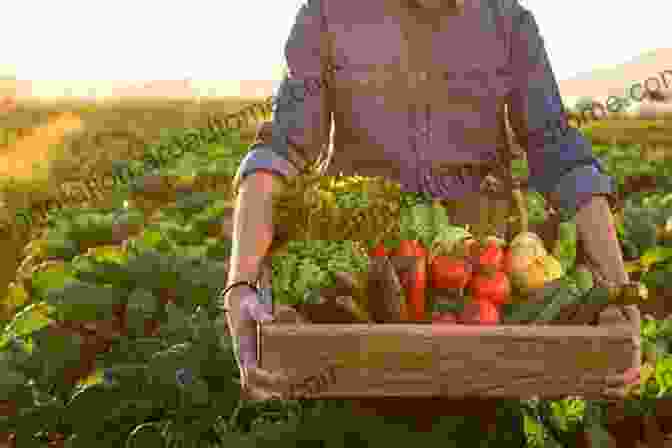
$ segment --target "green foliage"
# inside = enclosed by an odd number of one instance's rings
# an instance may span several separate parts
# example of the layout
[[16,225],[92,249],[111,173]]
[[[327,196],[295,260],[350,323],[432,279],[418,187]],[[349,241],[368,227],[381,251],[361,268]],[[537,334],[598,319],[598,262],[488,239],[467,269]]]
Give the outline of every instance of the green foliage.
[[294,304],[300,303],[313,292],[332,285],[335,279],[334,274],[338,272],[362,272],[368,269],[368,259],[366,255],[357,249],[354,243],[350,241],[290,241],[287,247],[286,253],[275,255],[272,260],[273,284],[273,296],[279,303]]
[[[38,445],[37,433],[58,430],[70,437],[69,446],[162,446],[165,441],[180,446],[278,446],[279,442],[296,446],[323,441],[325,446],[387,446],[395,442],[465,446],[471,444],[479,424],[459,417],[442,418],[432,433],[413,433],[402,423],[356,416],[346,407],[331,403],[273,402],[256,405],[239,402],[239,378],[224,317],[216,312],[215,299],[226,277],[231,242],[213,231],[227,214],[227,195],[209,190],[179,193],[150,220],[143,210],[131,208],[93,209],[65,208],[49,215],[49,228],[32,255],[50,262],[31,269],[24,284],[30,300],[20,306],[0,335],[0,399],[12,400],[20,410],[19,417],[0,417],[0,429],[17,432],[22,446]],[[621,186],[628,176],[649,173],[662,180],[659,193],[632,196],[626,206],[624,224],[619,231],[625,249],[650,262],[641,280],[650,287],[663,287],[671,282],[672,263],[655,231],[672,216],[669,180],[670,164],[640,162],[636,148],[611,147],[597,150]],[[192,129],[166,135],[160,144],[148,147],[146,161],[117,162],[114,167],[127,186],[118,186],[119,205],[133,189],[138,194],[149,188],[151,157],[158,158],[161,149],[186,148],[183,155],[161,159],[157,174],[167,177],[210,176],[229,181],[247,149],[234,133]],[[332,284],[335,271],[358,272],[367,269],[367,257],[357,243],[349,240],[290,241],[284,251],[273,257],[273,297],[278,302],[292,304],[309,299],[310,293]],[[568,400],[523,402],[529,446],[557,446],[552,440],[568,441],[575,432],[586,428],[596,440],[604,435],[599,404]],[[567,221],[560,227],[560,243],[552,250],[570,273],[561,289],[536,306],[508,306],[504,312],[506,320],[552,320],[561,305],[578,301],[598,303],[608,298],[600,288],[590,291],[590,282],[572,269],[576,253],[576,225]],[[657,353],[652,377],[642,388],[642,398],[628,402],[632,413],[648,413],[655,399],[668,396],[672,385],[671,328],[667,321],[644,320],[642,328],[644,351]],[[83,333],[53,331],[59,324],[98,320],[112,322],[119,306],[126,307],[126,330],[110,337],[108,348],[95,356],[96,377],[88,384],[71,385],[65,379],[67,371],[82,364],[88,341]],[[421,240],[428,246],[435,238],[451,238],[448,217],[421,194],[401,194],[400,238]],[[360,206],[368,202],[363,182],[358,190],[340,190],[333,200],[341,207]],[[543,197],[531,192],[527,197],[531,223],[546,220]],[[141,230],[118,239],[118,226],[137,226]],[[160,327],[154,335],[145,335],[146,321],[157,321]],[[502,438],[491,443],[505,448],[511,443]],[[527,167],[521,163],[516,172],[524,173]]]

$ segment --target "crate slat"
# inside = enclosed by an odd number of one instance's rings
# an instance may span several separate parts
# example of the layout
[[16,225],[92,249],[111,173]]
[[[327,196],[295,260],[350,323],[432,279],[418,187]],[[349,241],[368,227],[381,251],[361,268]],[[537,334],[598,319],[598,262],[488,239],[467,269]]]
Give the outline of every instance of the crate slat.
[[631,365],[635,348],[632,338],[632,329],[629,325],[592,326],[493,326],[410,324],[292,324],[272,323],[259,326],[261,366],[266,369],[285,371],[292,380],[294,394],[312,398],[397,397],[443,396],[448,397],[482,396],[487,397],[515,397],[526,398],[534,396],[585,395],[599,392],[604,388],[603,377],[625,371]]

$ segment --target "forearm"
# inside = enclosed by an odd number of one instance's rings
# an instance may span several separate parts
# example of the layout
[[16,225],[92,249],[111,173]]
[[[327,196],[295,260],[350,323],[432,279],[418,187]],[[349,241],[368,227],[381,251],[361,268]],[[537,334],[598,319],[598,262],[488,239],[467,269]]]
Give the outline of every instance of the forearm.
[[621,247],[616,234],[614,218],[610,210],[607,198],[600,196],[594,196],[590,201],[578,211],[576,215],[577,235],[581,240],[588,256],[598,267],[608,281],[619,283],[623,283],[629,280],[625,269]]
[[[616,283],[617,285],[627,283],[629,278],[625,269],[620,244],[617,238],[615,227],[614,218],[611,212],[606,198],[601,196],[594,196],[591,201],[580,209],[576,216],[577,232],[582,241],[587,254],[594,262],[602,273],[607,281]],[[633,354],[633,366],[641,366],[641,314],[639,309],[635,304],[621,308],[621,316],[629,320],[632,326],[633,343],[635,347]],[[622,322],[614,315],[610,316],[604,315],[600,317],[600,322],[614,319],[618,322]]]
[[[240,185],[235,205],[232,242],[232,254],[230,260],[230,270],[228,276],[228,283],[244,280],[254,282],[259,274],[261,262],[267,253],[274,236],[272,213],[272,194],[282,188],[282,181],[279,176],[266,171],[255,171],[244,178]],[[238,304],[226,303],[228,307],[234,309]]]
[[230,262],[229,282],[243,280],[254,281],[259,273],[260,265],[270,246],[274,236],[272,214],[272,194],[282,189],[282,181],[279,176],[266,171],[255,171],[249,175],[241,182],[236,201],[234,213],[232,254]]

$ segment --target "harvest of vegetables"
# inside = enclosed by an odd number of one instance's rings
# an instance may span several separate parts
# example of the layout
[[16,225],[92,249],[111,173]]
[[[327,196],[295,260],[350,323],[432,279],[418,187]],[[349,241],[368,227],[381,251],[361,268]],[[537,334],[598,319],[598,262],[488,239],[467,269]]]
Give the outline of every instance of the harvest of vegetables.
[[[226,230],[231,205],[221,184],[199,181],[211,170],[234,171],[242,153],[234,135],[193,148],[194,156],[154,171],[137,174],[133,187],[120,185],[113,202],[101,209],[64,208],[50,213],[47,231],[26,248],[26,258],[2,304],[5,325],[0,336],[0,405],[0,431],[21,447],[52,441],[52,445],[113,447],[155,441],[157,434],[173,446],[185,446],[189,440],[207,440],[214,446],[276,446],[281,438],[294,446],[309,440],[339,440],[345,430],[377,427],[401,441],[405,433],[379,419],[369,420],[348,411],[329,411],[329,403],[268,403],[258,407],[240,402],[236,370],[224,324],[210,305],[226,274],[230,243]],[[278,319],[308,323],[349,322],[416,322],[420,313],[428,328],[456,328],[471,322],[496,331],[498,324],[561,323],[568,307],[591,303],[600,308],[619,292],[593,288],[592,273],[573,263],[576,242],[571,223],[562,223],[558,245],[541,244],[530,234],[497,242],[450,223],[443,208],[414,194],[396,195],[395,227],[386,220],[395,204],[383,206],[376,179],[336,180],[334,200],[348,205],[339,212],[323,211],[345,221],[358,214],[365,220],[364,195],[382,213],[371,232],[351,228],[349,242],[338,225],[313,229],[313,237],[284,243],[272,258],[273,292]],[[661,305],[654,315],[664,317],[672,257],[666,224],[670,215],[668,191],[669,164],[659,164],[661,194],[632,195],[624,202],[618,229],[620,239],[631,246],[629,268],[649,289],[649,301],[634,300],[644,309],[651,303]],[[652,370],[639,394],[627,402],[629,416],[615,424],[621,426],[644,415],[665,415],[661,407],[669,395],[669,330],[664,321],[645,319],[642,330],[644,348]],[[551,401],[525,401],[530,447],[538,448],[551,433],[566,446],[584,429],[615,426],[607,420],[584,426],[585,401],[570,398]],[[417,266],[421,253],[425,258],[424,293],[411,296],[400,280]],[[427,442],[464,446],[470,442],[452,436],[427,434]],[[143,175],[173,179],[178,193],[152,194],[162,184]],[[527,194],[531,230],[543,215],[533,195]],[[319,194],[299,200],[331,204],[331,198]],[[461,418],[442,420],[442,427],[460,426]],[[632,150],[614,147],[610,150],[622,159]],[[421,364],[422,358],[408,355],[408,363]],[[400,246],[411,257],[393,255]],[[545,292],[542,286],[557,283],[558,287]],[[507,297],[503,274],[509,280],[510,292]],[[213,163],[225,155],[227,164]],[[371,360],[382,355],[371,350]]]

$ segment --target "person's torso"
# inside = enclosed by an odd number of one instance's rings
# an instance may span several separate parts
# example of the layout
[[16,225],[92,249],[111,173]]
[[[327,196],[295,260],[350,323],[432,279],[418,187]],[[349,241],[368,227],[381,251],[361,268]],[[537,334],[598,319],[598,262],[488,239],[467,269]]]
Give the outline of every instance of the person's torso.
[[493,158],[499,147],[506,144],[506,137],[502,130],[503,106],[511,80],[509,61],[509,27],[505,19],[491,7],[492,1],[466,0],[462,14],[440,17],[436,12],[431,23],[411,14],[404,0],[322,1],[330,39],[333,62],[337,67],[330,89],[334,99],[334,152],[329,174],[345,173],[387,177],[400,182],[406,191],[424,191],[436,197],[455,198],[476,190],[481,178],[466,178],[464,184],[454,177],[440,174],[441,164],[489,160]]

